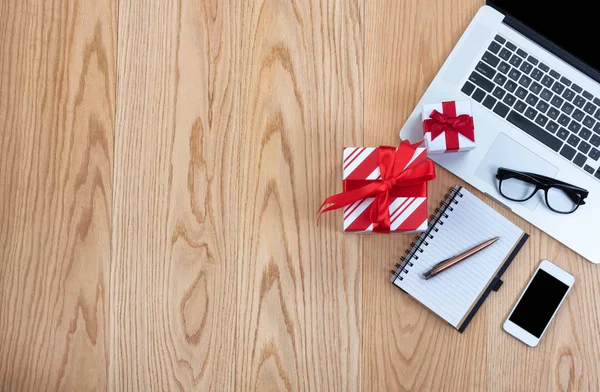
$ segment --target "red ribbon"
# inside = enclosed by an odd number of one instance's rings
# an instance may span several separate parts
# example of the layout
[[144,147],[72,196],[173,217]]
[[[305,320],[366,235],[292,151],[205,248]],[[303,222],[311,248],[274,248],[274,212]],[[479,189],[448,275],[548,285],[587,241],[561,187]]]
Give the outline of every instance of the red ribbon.
[[319,217],[326,212],[342,208],[359,200],[374,196],[375,200],[370,207],[370,215],[374,232],[390,232],[389,199],[393,197],[426,196],[426,182],[435,179],[435,168],[433,162],[428,160],[414,165],[404,170],[415,153],[417,144],[412,145],[407,140],[400,144],[398,148],[385,146],[378,147],[378,163],[381,175],[381,180],[372,180],[344,181],[344,192],[326,198],[318,212]]
[[461,134],[474,142],[474,128],[473,119],[470,115],[464,114],[457,116],[455,102],[442,102],[442,106],[443,114],[434,109],[430,115],[430,119],[424,120],[424,133],[431,132],[431,141],[435,140],[441,133],[445,132],[445,136],[447,151],[455,151],[459,150],[459,139],[458,135]]

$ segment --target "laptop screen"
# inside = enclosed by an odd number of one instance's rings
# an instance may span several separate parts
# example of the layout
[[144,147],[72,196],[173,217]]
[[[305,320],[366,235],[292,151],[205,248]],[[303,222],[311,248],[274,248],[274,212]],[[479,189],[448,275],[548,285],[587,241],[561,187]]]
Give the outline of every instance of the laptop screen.
[[543,36],[600,72],[600,55],[598,55],[595,42],[598,36],[598,26],[600,22],[598,15],[593,9],[588,2],[574,0],[567,2],[556,2],[537,0],[487,0],[493,5]]

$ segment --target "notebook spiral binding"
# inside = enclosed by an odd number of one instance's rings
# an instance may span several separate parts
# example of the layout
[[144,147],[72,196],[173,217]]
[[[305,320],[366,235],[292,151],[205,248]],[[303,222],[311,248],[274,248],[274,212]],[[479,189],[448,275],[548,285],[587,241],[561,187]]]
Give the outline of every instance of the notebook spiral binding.
[[430,222],[428,228],[425,232],[419,234],[415,237],[414,241],[410,243],[410,248],[405,250],[405,256],[400,258],[401,262],[395,265],[396,270],[391,270],[392,275],[391,282],[393,282],[397,279],[403,280],[402,273],[409,273],[408,268],[413,266],[412,260],[418,260],[418,256],[417,252],[422,253],[424,247],[429,245],[428,240],[433,239],[435,235],[439,230],[438,225],[441,226],[444,224],[444,219],[450,218],[448,213],[454,210],[453,206],[459,203],[458,197],[463,198],[461,191],[462,187],[456,186],[449,189],[449,193],[445,195],[444,200],[440,203],[439,207],[435,209],[435,214],[430,216]]

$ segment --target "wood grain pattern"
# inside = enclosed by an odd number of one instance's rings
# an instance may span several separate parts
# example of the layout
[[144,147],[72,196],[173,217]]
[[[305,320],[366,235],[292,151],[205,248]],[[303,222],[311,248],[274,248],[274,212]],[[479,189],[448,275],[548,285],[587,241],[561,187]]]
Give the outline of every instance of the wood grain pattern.
[[[11,0],[0,4],[0,338],[0,390],[334,390],[599,390],[600,270],[476,191],[472,191],[531,234],[531,239],[506,273],[503,289],[492,295],[462,335],[388,283],[388,270],[402,254],[413,236],[343,235],[338,212],[325,216],[317,228],[314,214],[324,197],[341,190],[340,164],[343,146],[397,144],[397,132],[479,7],[482,1],[299,0],[145,2],[140,0],[84,2]],[[541,258],[548,258],[575,274],[576,286],[542,343],[533,351],[501,331],[501,323]],[[462,182],[441,168],[429,189],[431,211],[449,187]]]
[[235,373],[235,325],[237,317],[236,268],[238,253],[237,163],[239,159],[236,150],[241,138],[238,128],[240,6],[232,2],[131,2],[120,2],[119,21],[118,101],[128,104],[118,105],[116,118],[115,147],[113,255],[114,267],[111,272],[111,314],[119,315],[110,321],[114,335],[111,341],[110,388],[116,390],[233,390]]
[[[325,170],[333,172],[337,164],[321,157],[323,149],[357,139],[362,127],[362,12],[359,3],[323,5],[267,1],[260,3],[216,3],[157,5],[140,14],[135,2],[121,3],[119,23],[118,100],[129,104],[117,107],[115,153],[114,268],[111,275],[111,313],[120,315],[112,321],[111,386],[117,389],[256,389],[273,386],[284,389],[301,389],[303,385],[346,389],[359,385],[360,275],[358,244],[344,246],[344,235],[319,232],[312,218],[320,200],[317,191],[332,192],[331,185],[340,185],[334,176],[323,177]],[[341,251],[330,258],[332,242]],[[303,237],[312,237],[312,247],[299,240]],[[345,270],[345,279],[336,279],[339,270]]]
[[315,226],[314,216],[323,196],[339,190],[339,161],[325,158],[322,151],[331,151],[333,156],[340,157],[342,144],[362,144],[362,2],[267,1],[248,4],[243,8],[241,117],[240,130],[245,136],[236,151],[240,155],[239,222],[238,269],[237,390],[275,389],[280,390],[355,390],[360,384],[361,274],[360,265],[360,240],[346,237],[339,231],[339,217],[328,218],[320,228]]
[[106,389],[108,366],[108,282],[110,262],[114,112],[115,104],[116,2],[99,0],[93,4],[63,1],[7,1],[0,6],[0,166],[0,391]]

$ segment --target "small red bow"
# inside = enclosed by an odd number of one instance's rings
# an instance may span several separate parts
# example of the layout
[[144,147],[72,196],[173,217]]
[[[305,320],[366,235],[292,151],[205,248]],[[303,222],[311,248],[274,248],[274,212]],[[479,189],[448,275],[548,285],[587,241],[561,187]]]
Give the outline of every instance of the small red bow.
[[467,114],[463,114],[458,116],[452,116],[441,113],[434,109],[430,115],[430,119],[425,120],[425,132],[432,132],[431,140],[435,140],[440,135],[444,132],[454,132],[462,135],[474,142],[474,131],[473,118]]
[[413,145],[405,141],[400,144],[398,148],[385,146],[378,147],[378,162],[381,176],[380,180],[367,181],[361,180],[367,185],[331,196],[325,199],[318,212],[319,217],[326,212],[342,208],[355,202],[370,197],[376,198],[371,206],[370,214],[374,232],[390,232],[390,218],[389,207],[390,191],[398,189],[406,190],[410,193],[426,194],[426,182],[435,179],[435,168],[433,162],[429,160],[406,168],[415,152],[417,144]]

